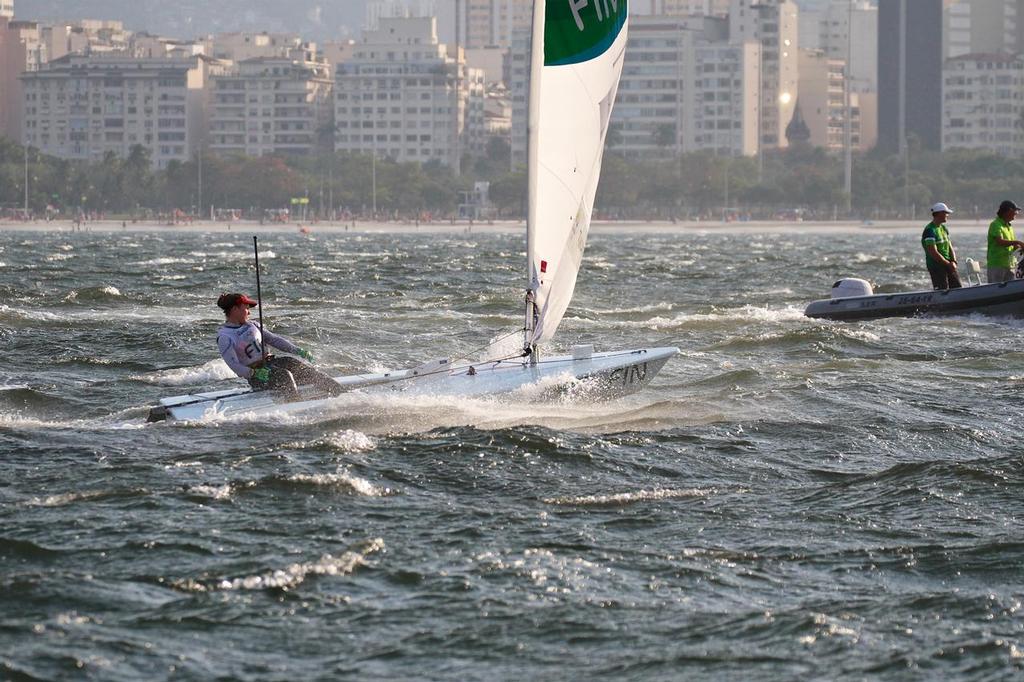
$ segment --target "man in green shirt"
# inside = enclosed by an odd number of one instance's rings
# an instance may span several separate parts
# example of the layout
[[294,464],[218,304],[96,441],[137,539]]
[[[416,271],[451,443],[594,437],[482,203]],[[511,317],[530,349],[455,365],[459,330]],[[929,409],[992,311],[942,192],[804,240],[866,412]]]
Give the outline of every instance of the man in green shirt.
[[988,231],[987,262],[987,274],[989,283],[996,283],[1005,282],[1015,279],[1013,252],[1016,249],[1024,249],[1024,243],[1016,239],[1011,224],[1020,209],[1013,201],[1005,200],[1000,204],[996,218],[990,225]]
[[945,223],[952,210],[945,204],[940,202],[935,204],[932,208],[933,219],[924,229],[922,236],[922,245],[926,254],[926,264],[934,289],[945,289],[958,288],[962,286],[957,269],[956,254],[951,242]]

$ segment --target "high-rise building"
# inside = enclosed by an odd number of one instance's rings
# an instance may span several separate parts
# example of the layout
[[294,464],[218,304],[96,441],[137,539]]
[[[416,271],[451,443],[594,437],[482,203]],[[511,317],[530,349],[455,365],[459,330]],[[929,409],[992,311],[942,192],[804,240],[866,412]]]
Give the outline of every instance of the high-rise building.
[[531,35],[529,29],[523,28],[515,32],[509,53],[508,64],[508,85],[511,113],[511,166],[513,170],[526,165],[528,148],[527,132],[529,100],[529,81],[531,42]]
[[890,153],[901,153],[903,141],[910,135],[917,137],[925,148],[935,150],[940,149],[942,112],[942,41],[936,38],[942,35],[943,0],[880,0],[878,22],[878,147]]
[[695,52],[692,106],[688,113],[685,128],[684,151],[709,150],[720,156],[752,156],[758,152],[758,111],[761,82],[759,75],[762,45],[757,41],[749,40],[741,43],[718,41],[697,44]]
[[[708,150],[723,156],[754,155],[758,150],[758,105],[761,83],[760,42],[752,40],[736,43],[728,39],[728,21],[725,17],[648,15],[635,15],[630,18],[629,40],[607,142],[610,150],[628,158],[669,159],[687,151]],[[511,90],[513,105],[512,136],[512,167],[526,163],[528,68],[528,34],[521,32],[511,52]]]
[[634,16],[630,21],[630,35],[618,95],[611,122],[610,144],[617,153],[633,158],[671,158],[685,152],[707,149],[723,155],[734,156],[756,154],[759,47],[755,40],[737,45],[726,40],[728,21],[723,18],[707,18],[700,15],[662,16]]
[[136,144],[150,150],[153,166],[163,169],[171,160],[186,161],[200,138],[203,115],[206,63],[198,57],[179,59],[137,59],[122,55],[111,56],[70,54],[50,62],[38,71],[23,74],[25,141],[45,153],[62,158],[98,162],[110,151],[123,159]]
[[1019,0],[945,0],[943,20],[944,58],[973,54],[1012,53],[1018,52],[1018,22],[1024,18],[1017,15],[1023,9]]
[[469,48],[500,47],[508,49],[511,45],[515,31],[530,27],[532,22],[533,0],[460,0],[464,6],[465,46]]
[[798,7],[792,0],[731,0],[729,14],[729,36],[731,42],[738,45],[753,39],[760,44],[761,78],[760,117],[761,121],[760,145],[768,149],[786,146],[785,130],[792,117],[798,93]]
[[[878,8],[866,0],[832,0],[819,14],[819,24],[818,47],[824,51],[830,59],[838,59],[848,63],[847,72],[852,92],[877,92],[878,56]],[[813,46],[800,44],[804,47]]]
[[[799,104],[804,121],[810,132],[809,142],[812,146],[821,147],[833,152],[842,151],[845,147],[846,106],[845,93],[846,64],[843,60],[831,58],[824,50],[813,50],[801,49],[799,65],[800,76],[799,89]],[[860,109],[851,106],[851,147],[860,148]]]
[[331,98],[332,82],[326,62],[293,60],[286,57],[259,57],[238,62],[229,72],[212,77],[212,113],[210,117],[210,149],[216,152],[262,156],[278,154],[307,155],[314,153],[322,144],[331,121]]
[[692,80],[693,44],[701,33],[682,17],[657,16],[635,16],[630,18],[629,39],[616,101],[610,125],[609,146],[618,153],[631,158],[670,158],[682,152],[687,104],[684,100],[686,84]]
[[1016,158],[1024,152],[1024,134],[1019,125],[1024,108],[1019,96],[1024,87],[1024,59],[1006,54],[969,54],[946,59],[943,70],[942,150],[962,148],[983,150]]
[[14,0],[0,0],[0,17],[2,17],[10,19],[14,17]]
[[0,16],[0,94],[0,135],[21,142],[23,138],[23,121],[24,109],[22,105],[24,99],[22,83],[20,77],[21,73],[36,71],[48,58],[45,46],[41,40],[39,27],[35,22],[19,21],[11,21],[5,16]]
[[672,16],[724,16],[728,13],[730,0],[632,0],[630,4],[630,12],[635,15]]
[[338,151],[360,152],[402,161],[437,161],[455,168],[462,154],[480,154],[484,143],[484,76],[481,70],[467,67],[463,50],[457,56],[438,40],[435,18],[381,18],[378,29],[365,32],[360,42],[354,46],[351,57],[339,65],[335,77],[334,113],[335,119],[335,146]]

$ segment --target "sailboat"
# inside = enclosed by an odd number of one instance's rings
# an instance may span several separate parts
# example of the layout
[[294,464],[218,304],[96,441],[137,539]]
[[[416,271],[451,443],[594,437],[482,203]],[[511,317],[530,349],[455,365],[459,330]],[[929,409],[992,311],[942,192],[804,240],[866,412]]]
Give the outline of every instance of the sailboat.
[[[345,388],[370,392],[391,391],[433,395],[467,397],[507,394],[532,386],[552,387],[584,384],[588,397],[614,398],[634,392],[648,384],[669,359],[679,352],[676,347],[644,348],[595,353],[592,345],[576,345],[569,355],[545,357],[541,349],[553,338],[570,303],[582,261],[599,180],[605,140],[623,66],[628,30],[627,0],[535,0],[533,13],[529,86],[527,268],[522,351],[512,357],[476,362],[440,359],[406,370],[339,377],[335,380]],[[299,387],[300,397],[279,395],[274,391],[229,390],[164,398],[150,412],[150,420],[194,421],[214,417],[272,412],[301,413],[323,409],[331,399],[315,393],[313,387]]]

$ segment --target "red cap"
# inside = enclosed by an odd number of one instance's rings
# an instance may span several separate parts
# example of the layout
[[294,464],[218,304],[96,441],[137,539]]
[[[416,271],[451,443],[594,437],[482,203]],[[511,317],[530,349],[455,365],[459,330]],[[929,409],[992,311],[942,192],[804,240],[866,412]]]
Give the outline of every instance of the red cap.
[[258,302],[241,293],[229,293],[220,295],[217,301],[217,305],[226,313],[236,306],[243,304],[249,307],[257,306]]

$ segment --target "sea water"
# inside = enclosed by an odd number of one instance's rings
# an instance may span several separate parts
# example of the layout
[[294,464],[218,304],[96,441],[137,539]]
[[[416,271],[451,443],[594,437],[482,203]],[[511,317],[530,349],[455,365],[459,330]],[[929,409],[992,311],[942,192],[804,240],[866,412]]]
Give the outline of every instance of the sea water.
[[[1013,679],[1024,670],[1024,545],[1020,322],[976,316],[841,323],[806,319],[801,309],[843,276],[865,276],[885,291],[928,287],[916,232],[812,229],[760,234],[748,231],[601,228],[591,237],[575,298],[551,352],[590,342],[599,350],[674,345],[682,349],[645,391],[620,401],[414,398],[346,394],[323,414],[298,418],[281,415],[184,425],[144,423],[148,407],[162,396],[242,385],[216,356],[217,295],[231,290],[255,294],[250,235],[238,228],[211,232],[0,232],[0,679],[738,679]],[[313,351],[317,365],[336,374],[412,366],[441,356],[472,356],[521,324],[524,248],[521,231],[314,232],[262,235],[264,312],[268,327]],[[983,257],[983,235],[960,237],[961,256]]]

